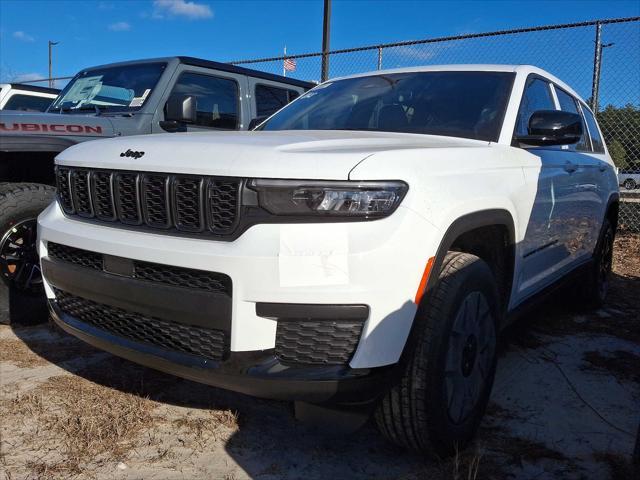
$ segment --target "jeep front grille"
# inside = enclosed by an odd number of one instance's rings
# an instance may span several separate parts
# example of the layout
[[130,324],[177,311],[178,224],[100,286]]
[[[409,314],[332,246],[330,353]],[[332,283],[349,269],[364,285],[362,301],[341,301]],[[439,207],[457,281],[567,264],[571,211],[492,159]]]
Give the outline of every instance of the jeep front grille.
[[100,170],[75,167],[57,166],[56,173],[59,203],[66,214],[108,223],[180,233],[210,234],[216,236],[231,236],[239,223],[240,192],[241,180],[236,178],[199,176],[162,173]]

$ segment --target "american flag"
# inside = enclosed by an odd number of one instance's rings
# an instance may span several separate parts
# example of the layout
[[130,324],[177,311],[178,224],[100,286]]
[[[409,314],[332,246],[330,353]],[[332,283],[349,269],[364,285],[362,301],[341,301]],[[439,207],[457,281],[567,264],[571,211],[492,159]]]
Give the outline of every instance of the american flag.
[[284,69],[287,71],[295,71],[296,69],[296,60],[291,58],[285,58],[284,61]]

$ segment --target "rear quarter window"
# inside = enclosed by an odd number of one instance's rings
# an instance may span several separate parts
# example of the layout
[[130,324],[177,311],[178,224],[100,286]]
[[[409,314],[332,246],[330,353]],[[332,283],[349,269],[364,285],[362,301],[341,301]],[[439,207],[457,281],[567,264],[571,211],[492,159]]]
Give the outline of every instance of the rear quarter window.
[[593,151],[597,153],[605,153],[604,142],[602,138],[596,121],[591,111],[587,107],[583,105],[582,109],[589,131],[589,133],[593,147]]
[[[575,113],[581,116],[578,104],[575,98],[563,90],[555,86],[556,97],[557,96],[561,111]],[[583,119],[582,123],[583,135],[577,143],[569,146],[570,149],[574,149],[577,151],[591,151],[591,146],[588,140],[588,133]]]
[[298,97],[299,93],[297,91],[259,84],[255,88],[255,93],[257,116],[269,116],[285,106],[291,101]]

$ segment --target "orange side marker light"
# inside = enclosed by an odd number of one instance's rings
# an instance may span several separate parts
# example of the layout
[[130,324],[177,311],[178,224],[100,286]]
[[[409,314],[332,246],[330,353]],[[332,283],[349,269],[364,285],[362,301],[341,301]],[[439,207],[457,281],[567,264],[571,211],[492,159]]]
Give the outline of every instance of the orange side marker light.
[[419,305],[425,292],[428,280],[434,263],[435,257],[428,258],[428,260],[426,265],[414,300],[417,305]]

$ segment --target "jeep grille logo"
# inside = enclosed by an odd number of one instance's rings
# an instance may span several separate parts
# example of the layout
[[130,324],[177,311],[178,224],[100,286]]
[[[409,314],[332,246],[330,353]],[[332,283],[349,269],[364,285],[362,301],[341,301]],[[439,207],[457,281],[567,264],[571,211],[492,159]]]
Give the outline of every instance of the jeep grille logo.
[[141,157],[146,153],[143,151],[133,151],[129,149],[125,152],[120,153],[120,157],[130,157],[136,159],[137,159]]

